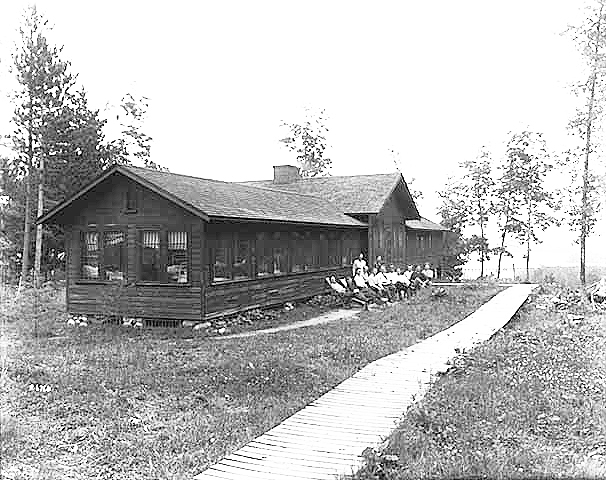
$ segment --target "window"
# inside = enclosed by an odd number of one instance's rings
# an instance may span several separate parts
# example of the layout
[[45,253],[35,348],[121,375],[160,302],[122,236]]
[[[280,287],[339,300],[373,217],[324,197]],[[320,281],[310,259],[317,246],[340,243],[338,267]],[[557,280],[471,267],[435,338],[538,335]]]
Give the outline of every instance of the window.
[[430,232],[427,237],[427,247],[430,251],[432,248],[432,235]]
[[99,243],[99,232],[84,232],[82,237],[81,260],[81,278],[87,280],[95,280],[99,279],[100,272],[99,269],[100,264],[99,259],[100,248]]
[[417,234],[416,239],[417,237],[417,250],[420,251],[424,251],[425,249],[425,236],[422,234]]
[[339,235],[335,232],[328,232],[328,266],[337,266],[340,264],[339,253]]
[[324,267],[328,266],[328,239],[326,233],[319,233],[319,258],[315,265],[318,265]]
[[271,241],[269,234],[262,232],[257,234],[257,277],[263,277],[273,275],[273,257]]
[[188,283],[188,240],[187,232],[179,231],[168,231],[167,262],[167,266],[166,268],[168,283]]
[[315,241],[314,234],[310,231],[304,232],[304,259],[305,257],[304,270],[307,271],[311,271],[315,269],[315,265],[319,265],[319,260],[315,257],[317,257],[316,250],[317,252],[317,241]]
[[102,232],[96,231],[84,232],[81,238],[81,273],[80,278],[84,280],[95,280],[122,281],[126,280],[127,265],[126,244],[126,236],[125,232],[118,230],[107,230]]
[[125,213],[137,213],[137,192],[136,188],[134,184],[129,184],[126,190]]
[[250,278],[251,274],[251,264],[250,260],[251,254],[251,241],[241,235],[236,235],[234,254],[234,258],[232,268],[234,280],[240,280]]
[[279,275],[286,274],[288,270],[287,267],[287,245],[284,243],[287,242],[287,234],[280,232],[275,232],[272,239],[273,241],[273,275]]
[[118,231],[105,231],[103,237],[103,246],[104,250],[103,259],[103,268],[105,276],[105,280],[114,281],[122,281],[126,280],[126,266],[127,262],[126,253],[126,236],[124,232]]
[[292,254],[290,271],[293,273],[297,273],[305,271],[305,239],[304,234],[297,232],[292,232],[291,237],[291,248]]
[[189,282],[189,261],[188,238],[187,232],[179,231],[149,230],[139,231],[140,247],[140,263],[139,280],[145,282],[155,282],[184,284]]
[[145,281],[150,281],[154,282],[161,281],[161,267],[160,244],[160,231],[143,231],[141,234],[141,267],[140,280]]

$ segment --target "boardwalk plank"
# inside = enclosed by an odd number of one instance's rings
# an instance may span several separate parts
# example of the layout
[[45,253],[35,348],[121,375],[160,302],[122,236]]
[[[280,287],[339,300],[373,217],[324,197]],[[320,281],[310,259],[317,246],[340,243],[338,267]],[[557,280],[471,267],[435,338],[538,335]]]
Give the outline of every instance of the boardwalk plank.
[[451,368],[449,360],[462,350],[468,350],[488,339],[508,322],[531,293],[534,285],[517,285],[500,293],[465,319],[443,331],[408,348],[373,362],[283,422],[195,477],[194,480],[286,480],[334,480],[336,476],[352,474],[363,464],[362,452],[368,447],[376,446],[389,435],[403,417],[409,406],[427,392],[437,374]]

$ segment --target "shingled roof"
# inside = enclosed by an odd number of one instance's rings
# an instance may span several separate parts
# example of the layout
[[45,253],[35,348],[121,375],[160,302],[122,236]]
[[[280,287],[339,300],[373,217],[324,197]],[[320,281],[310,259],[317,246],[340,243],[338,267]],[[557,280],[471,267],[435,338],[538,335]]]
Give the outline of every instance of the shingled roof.
[[406,227],[416,230],[433,230],[448,231],[448,228],[436,223],[429,220],[426,218],[422,217],[417,220],[406,220],[405,223]]
[[144,185],[157,193],[206,219],[211,218],[227,218],[247,220],[259,220],[296,223],[364,227],[364,223],[344,214],[340,208],[332,203],[316,197],[292,192],[267,189],[261,187],[207,179],[129,166],[115,166],[71,198],[60,204],[38,220],[39,224],[46,222],[109,176],[118,172]]
[[291,183],[277,184],[270,180],[243,182],[239,184],[294,192],[300,194],[311,195],[326,199],[339,207],[343,212],[351,214],[359,214],[376,213],[380,211],[386,200],[391,194],[402,177],[399,172],[384,174],[302,178]]

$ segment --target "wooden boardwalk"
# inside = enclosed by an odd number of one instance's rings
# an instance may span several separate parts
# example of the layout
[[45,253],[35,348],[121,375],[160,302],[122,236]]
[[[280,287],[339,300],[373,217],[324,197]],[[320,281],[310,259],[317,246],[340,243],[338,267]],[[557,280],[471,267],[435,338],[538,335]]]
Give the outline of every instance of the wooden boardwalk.
[[363,465],[362,452],[369,447],[377,447],[393,431],[411,404],[422,397],[430,387],[434,375],[449,368],[448,361],[461,350],[470,348],[488,339],[507,323],[529,296],[535,285],[515,285],[502,292],[465,319],[451,327],[406,349],[373,362],[289,418],[195,477],[195,480],[289,479],[298,480],[333,480],[340,475],[351,475]]

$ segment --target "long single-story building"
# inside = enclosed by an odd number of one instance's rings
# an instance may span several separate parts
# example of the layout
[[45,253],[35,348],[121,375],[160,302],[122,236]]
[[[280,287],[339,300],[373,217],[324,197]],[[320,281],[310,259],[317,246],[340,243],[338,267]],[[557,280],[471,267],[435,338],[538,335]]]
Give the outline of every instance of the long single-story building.
[[224,182],[135,167],[117,165],[109,169],[83,189],[38,219],[38,223],[53,223],[62,226],[66,234],[67,308],[73,314],[107,314],[154,319],[203,320],[251,308],[268,306],[311,296],[326,291],[325,278],[328,274],[350,275],[352,261],[361,251],[371,260],[380,254],[386,262],[400,264],[429,262],[439,267],[446,229],[420,216],[402,174],[301,178],[297,166],[275,166],[273,180],[241,183]]

